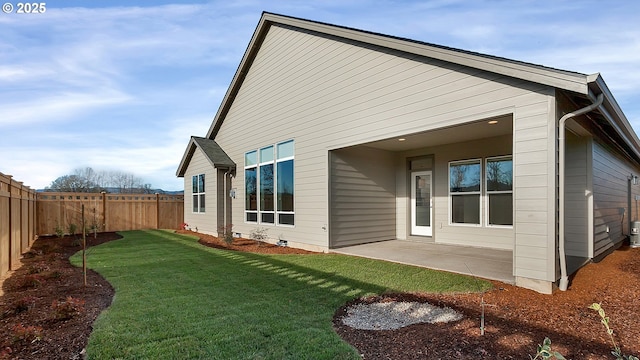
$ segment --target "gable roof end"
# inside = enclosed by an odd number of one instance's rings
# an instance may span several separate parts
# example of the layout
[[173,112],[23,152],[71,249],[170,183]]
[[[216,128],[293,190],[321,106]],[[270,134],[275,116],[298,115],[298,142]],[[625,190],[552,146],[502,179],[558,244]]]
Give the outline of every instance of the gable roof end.
[[207,138],[198,137],[192,136],[176,173],[177,177],[183,177],[195,151],[196,147],[200,149],[214,168],[232,170],[232,171],[236,169],[236,165],[233,161],[215,141]]
[[207,138],[214,139],[242,84],[261,45],[271,26],[283,26],[317,33],[357,42],[417,55],[461,65],[524,80],[542,84],[578,93],[584,95],[588,95],[588,75],[504,58],[477,53],[423,42],[314,21],[270,13],[264,11],[227,91],[208,131]]

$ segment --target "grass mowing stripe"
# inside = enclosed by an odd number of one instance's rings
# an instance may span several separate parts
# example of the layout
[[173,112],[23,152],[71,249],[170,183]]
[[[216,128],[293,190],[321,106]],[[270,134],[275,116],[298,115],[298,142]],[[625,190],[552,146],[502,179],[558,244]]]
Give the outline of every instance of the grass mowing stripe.
[[[195,238],[163,231],[134,231],[123,233],[124,238],[92,248],[88,261],[89,266],[103,275],[117,290],[112,306],[99,316],[89,341],[88,356],[93,359],[135,358],[280,359],[359,359],[357,352],[334,333],[331,320],[336,309],[354,297],[391,291],[454,292],[476,291],[480,282],[483,289],[490,288],[490,283],[463,276],[381,261],[334,254],[300,255],[265,255],[235,252],[200,246]],[[80,264],[80,255],[72,257],[73,264]]]

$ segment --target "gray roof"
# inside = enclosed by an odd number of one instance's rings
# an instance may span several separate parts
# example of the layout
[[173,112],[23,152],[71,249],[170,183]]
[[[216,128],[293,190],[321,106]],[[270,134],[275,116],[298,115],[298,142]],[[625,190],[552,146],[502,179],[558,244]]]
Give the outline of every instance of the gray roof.
[[201,150],[211,164],[216,168],[222,169],[235,170],[236,165],[233,161],[215,141],[211,139],[200,137],[192,136],[190,142],[179,166],[176,175],[179,177],[183,177],[187,167],[197,147]]

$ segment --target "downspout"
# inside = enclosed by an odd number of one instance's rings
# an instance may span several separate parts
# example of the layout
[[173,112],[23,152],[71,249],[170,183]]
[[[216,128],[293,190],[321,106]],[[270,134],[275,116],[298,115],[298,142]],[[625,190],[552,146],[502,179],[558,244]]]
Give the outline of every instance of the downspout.
[[559,121],[559,133],[558,137],[559,143],[559,252],[561,272],[559,287],[560,291],[567,291],[569,282],[567,271],[565,248],[565,205],[564,203],[565,195],[565,133],[566,121],[574,117],[579,116],[592,111],[597,108],[602,104],[604,98],[604,94],[599,94],[593,104],[573,112],[568,113],[561,117]]

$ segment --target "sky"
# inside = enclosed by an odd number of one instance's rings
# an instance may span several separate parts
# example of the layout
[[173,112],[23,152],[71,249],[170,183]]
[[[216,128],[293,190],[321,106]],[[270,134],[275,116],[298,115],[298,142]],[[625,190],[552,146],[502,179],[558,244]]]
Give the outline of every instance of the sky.
[[11,12],[0,12],[0,171],[35,189],[43,189],[58,177],[72,173],[74,169],[91,167],[95,170],[117,170],[135,174],[153,187],[168,190],[183,190],[183,180],[174,174],[191,136],[205,136],[255,29],[263,11],[271,12],[396,36],[588,74],[600,72],[636,132],[640,129],[640,2],[625,0],[595,1],[531,0],[501,0],[367,1],[363,0],[287,1],[230,0],[216,1],[46,1],[44,13],[17,14],[18,1],[3,0],[14,7]]

